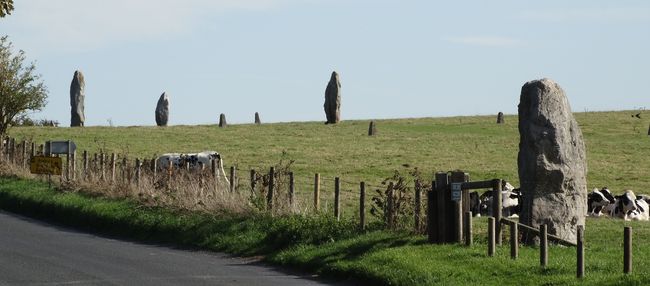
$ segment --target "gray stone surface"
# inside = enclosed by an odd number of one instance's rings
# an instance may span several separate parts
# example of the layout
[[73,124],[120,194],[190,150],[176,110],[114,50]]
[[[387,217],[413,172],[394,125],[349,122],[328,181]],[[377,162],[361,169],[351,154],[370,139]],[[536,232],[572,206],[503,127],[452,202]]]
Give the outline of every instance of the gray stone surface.
[[[549,79],[543,79],[528,82],[522,87],[519,106],[519,125],[520,139],[518,159],[518,167],[522,196],[522,206],[520,222],[537,228],[542,224],[547,224],[549,232],[569,241],[576,241],[577,225],[584,225],[587,208],[587,186],[586,181],[587,167],[585,147],[581,130],[573,116],[567,99],[564,92],[558,84]],[[527,243],[537,243],[536,238],[526,237]]]
[[504,116],[502,112],[499,112],[497,116],[497,124],[503,124],[504,122]]
[[163,92],[158,101],[157,104],[155,111],[155,116],[156,124],[159,126],[166,126],[168,125],[169,115],[169,109],[170,105],[169,96],[165,93],[167,92]]
[[325,94],[325,98],[324,109],[326,116],[327,120],[326,124],[334,124],[340,122],[340,114],[341,92],[341,86],[338,73],[335,71],[333,71],[329,82],[326,88]]
[[225,114],[221,113],[220,115],[219,122],[219,127],[221,127],[222,128],[227,126],[227,124]]
[[368,135],[371,136],[377,135],[376,134],[377,132],[375,123],[373,122],[375,121],[371,121],[369,125]]
[[255,124],[259,124],[257,125],[261,124],[261,122],[260,117],[258,112],[255,112],[255,118],[254,116]]
[[85,92],[85,82],[84,77],[80,70],[76,70],[71,83],[70,90],[71,119],[71,127],[83,127],[85,120],[84,108]]

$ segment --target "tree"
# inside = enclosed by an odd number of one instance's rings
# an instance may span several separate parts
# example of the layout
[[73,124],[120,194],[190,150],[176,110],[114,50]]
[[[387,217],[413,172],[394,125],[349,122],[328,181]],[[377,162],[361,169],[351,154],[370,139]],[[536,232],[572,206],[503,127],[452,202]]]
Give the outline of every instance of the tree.
[[5,15],[10,15],[12,10],[14,9],[13,2],[13,0],[0,0],[0,18],[7,16]]
[[24,66],[25,54],[21,49],[16,55],[12,55],[12,45],[7,36],[0,37],[0,135],[5,134],[7,130],[11,125],[15,118],[25,116],[28,111],[39,111],[45,106],[48,92],[46,87],[40,78],[40,75],[35,74],[35,67],[34,63]]

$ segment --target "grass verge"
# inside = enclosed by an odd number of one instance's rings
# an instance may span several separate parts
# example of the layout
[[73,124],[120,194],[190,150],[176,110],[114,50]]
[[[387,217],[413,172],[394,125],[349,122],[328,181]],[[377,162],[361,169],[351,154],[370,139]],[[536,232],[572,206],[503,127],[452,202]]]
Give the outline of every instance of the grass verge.
[[[586,255],[586,279],[580,280],[575,279],[575,248],[551,247],[549,266],[543,269],[538,266],[538,249],[531,247],[521,247],[519,260],[510,260],[507,244],[498,248],[496,258],[486,257],[485,230],[486,220],[475,219],[475,245],[469,248],[456,245],[427,245],[423,236],[377,230],[357,231],[355,223],[350,220],[336,221],[329,216],[290,216],[272,217],[262,214],[244,216],[224,213],[216,215],[182,212],[159,208],[145,207],[128,200],[115,200],[69,192],[49,190],[46,184],[36,181],[13,178],[0,178],[0,208],[44,220],[98,233],[132,238],[148,242],[165,243],[223,251],[239,255],[264,255],[267,261],[339,278],[354,277],[370,285],[464,285],[468,284],[491,285],[650,285],[650,277],[647,273],[650,263],[644,258],[649,256],[650,229],[645,222],[625,222],[607,219],[591,219],[587,220]],[[622,225],[632,225],[635,234],[634,255],[634,274],[622,275]]]

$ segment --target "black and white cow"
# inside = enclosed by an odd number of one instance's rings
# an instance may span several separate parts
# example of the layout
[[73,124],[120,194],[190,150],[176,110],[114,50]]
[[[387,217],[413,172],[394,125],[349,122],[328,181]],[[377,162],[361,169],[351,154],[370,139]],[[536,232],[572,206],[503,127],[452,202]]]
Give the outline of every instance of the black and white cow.
[[[521,196],[519,189],[515,189],[510,183],[505,182],[503,187],[502,196],[502,207],[503,209],[502,214],[506,217],[516,217],[520,214],[521,208],[519,202]],[[489,190],[478,196],[477,192],[470,193],[470,208],[475,216],[488,215],[492,214],[493,190]]]
[[592,192],[588,194],[588,211],[587,215],[592,216],[599,217],[603,215],[603,210],[605,210],[605,213],[609,213],[611,210],[610,205],[614,205],[616,201],[614,197],[611,193],[607,187],[604,187],[600,190],[595,188]]
[[156,162],[158,170],[168,170],[171,161],[171,163],[173,168],[177,169],[180,168],[184,168],[187,164],[191,170],[198,169],[202,167],[207,168],[211,168],[212,161],[216,161],[217,175],[225,180],[229,184],[226,174],[223,168],[223,161],[219,153],[214,151],[204,151],[197,153],[169,153],[163,154],[156,159]]
[[638,209],[636,203],[637,199],[632,190],[626,190],[623,195],[615,196],[615,203],[608,206],[609,214],[611,217],[615,217],[622,218],[625,220],[630,220],[630,214],[631,214]]

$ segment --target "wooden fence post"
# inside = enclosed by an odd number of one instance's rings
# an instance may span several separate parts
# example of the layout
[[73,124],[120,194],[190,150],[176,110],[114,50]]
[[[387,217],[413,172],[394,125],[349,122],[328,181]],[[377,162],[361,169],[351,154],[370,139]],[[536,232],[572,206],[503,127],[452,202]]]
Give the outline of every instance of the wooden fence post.
[[105,181],[105,161],[106,157],[102,150],[100,157],[100,179],[103,181]]
[[173,174],[173,163],[170,159],[168,162],[167,170],[168,178],[168,186],[170,182],[171,182]]
[[502,180],[498,179],[493,181],[494,196],[493,197],[493,212],[492,216],[495,218],[496,222],[495,230],[496,232],[496,243],[501,246],[502,242],[502,230],[501,226],[502,210]]
[[92,172],[96,174],[99,169],[98,166],[99,162],[99,158],[97,153],[94,153],[92,164]]
[[141,173],[141,160],[138,158],[136,158],[135,165],[136,165],[135,174],[136,172],[135,176],[136,186],[140,187]]
[[[157,162],[158,164],[156,157],[152,158],[151,165],[152,178],[154,183],[156,182],[158,169]],[[214,162],[216,160],[211,160],[211,162]]]
[[[273,204],[275,177],[275,171],[274,167],[270,167],[269,178],[269,189],[267,195],[267,207],[268,211],[273,209]],[[234,170],[234,168],[230,170]]]
[[495,218],[493,217],[489,217],[488,220],[488,256],[493,257],[495,253],[495,242],[496,244],[495,237]]
[[11,138],[10,151],[10,160],[14,165],[15,163],[15,159],[16,147],[15,138]]
[[26,164],[27,160],[26,161],[27,155],[26,157],[27,151],[27,142],[28,141],[24,140],[22,142],[22,155],[21,153],[22,167],[23,169],[26,168]]
[[32,158],[36,156],[36,149],[35,142],[31,142],[31,154],[30,158]]
[[464,225],[465,229],[464,231],[465,237],[465,245],[470,247],[473,243],[473,238],[472,215],[472,211],[467,211],[465,217],[465,221]]
[[359,210],[359,217],[360,219],[359,226],[362,231],[365,227],[365,182],[360,182],[360,191]]
[[578,224],[577,229],[577,274],[576,272],[577,278],[583,278],[584,276],[585,269],[584,260],[584,226]]
[[71,168],[72,178],[71,178],[73,181],[76,180],[76,150],[72,152],[71,157]]
[[548,225],[544,224],[539,226],[540,230],[540,265],[545,268],[548,264],[548,239],[547,226]]
[[88,155],[86,150],[84,150],[83,153],[83,171],[84,179],[87,179],[88,173],[87,174],[88,168]]
[[517,259],[518,257],[518,226],[516,222],[511,222],[510,225],[510,239],[511,245],[510,243],[511,249],[510,253],[512,259]]
[[334,196],[335,194],[334,202],[334,215],[337,221],[341,220],[340,219],[340,179],[339,177],[335,177],[335,189]]
[[110,166],[111,178],[111,182],[115,182],[115,177],[116,159],[116,154],[114,153],[111,154]]
[[126,157],[123,157],[122,160],[122,178],[123,182],[128,183],[129,183],[129,178],[127,163],[128,165],[128,161]]
[[256,183],[256,173],[254,169],[251,169],[250,172],[250,179],[251,193],[253,194],[255,193]]
[[320,175],[319,173],[315,173],[314,182],[314,209],[317,213],[320,209]]
[[289,206],[291,211],[293,211],[295,207],[295,187],[294,174],[293,172],[289,172]]
[[632,271],[632,228],[628,226],[624,228],[624,273],[627,274],[631,273]]
[[385,217],[386,221],[385,222],[388,227],[389,228],[393,228],[394,224],[394,197],[393,192],[394,186],[393,182],[389,182],[389,183],[386,195],[387,202],[386,207]]
[[438,241],[438,231],[437,229],[438,225],[438,221],[436,217],[434,217],[435,208],[437,204],[435,199],[437,199],[435,190],[436,182],[432,180],[431,189],[427,191],[427,237],[429,243],[434,243]]
[[71,179],[71,157],[70,150],[71,145],[69,139],[67,142],[66,161],[66,169],[65,176],[68,181]]
[[415,199],[414,214],[414,218],[415,222],[414,227],[416,232],[419,232],[421,228],[420,224],[421,208],[421,186],[420,181],[416,179],[415,182]]
[[236,170],[235,166],[231,166],[230,171],[230,192],[234,192],[235,190],[235,184],[236,174]]

